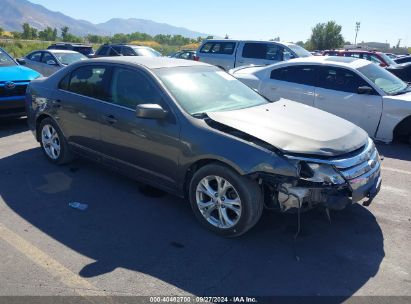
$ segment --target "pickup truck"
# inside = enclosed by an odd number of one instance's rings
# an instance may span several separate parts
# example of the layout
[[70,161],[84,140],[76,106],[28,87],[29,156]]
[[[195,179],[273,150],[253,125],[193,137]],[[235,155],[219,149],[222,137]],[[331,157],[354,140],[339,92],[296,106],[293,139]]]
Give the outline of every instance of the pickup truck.
[[295,58],[306,57],[313,56],[307,50],[295,44],[285,42],[269,41],[244,41],[223,39],[225,40],[205,40],[199,48],[196,55],[195,60],[211,64],[219,67],[224,70],[229,70],[236,67],[253,65],[262,66],[284,61]]

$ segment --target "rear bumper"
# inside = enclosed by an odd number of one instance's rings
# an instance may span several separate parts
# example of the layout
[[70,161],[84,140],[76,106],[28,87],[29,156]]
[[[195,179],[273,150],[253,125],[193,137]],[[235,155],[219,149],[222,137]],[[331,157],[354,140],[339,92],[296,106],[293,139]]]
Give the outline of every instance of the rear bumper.
[[16,97],[9,97],[1,98],[0,96],[0,118],[8,118],[25,116],[26,115],[25,102],[25,97],[23,96],[18,96]]

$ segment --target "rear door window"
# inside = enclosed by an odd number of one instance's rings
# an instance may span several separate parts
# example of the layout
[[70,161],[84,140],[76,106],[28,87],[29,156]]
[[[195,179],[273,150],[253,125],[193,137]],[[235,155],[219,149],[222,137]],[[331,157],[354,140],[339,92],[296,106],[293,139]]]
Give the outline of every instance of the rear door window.
[[202,48],[200,52],[203,53],[223,54],[227,55],[231,55],[234,53],[235,47],[235,42],[209,42],[211,43],[206,43]]
[[319,87],[326,89],[346,92],[351,93],[357,93],[360,86],[369,86],[369,84],[363,79],[360,76],[349,70],[341,68],[329,67],[321,67],[319,74]]
[[307,66],[291,66],[273,70],[271,73],[271,79],[279,80],[289,82],[295,83],[312,86],[317,86],[317,71],[318,71],[316,66]]
[[266,60],[279,61],[284,61],[284,48],[281,46],[276,44],[256,43],[245,43],[243,50],[242,57],[245,58],[262,59]]
[[109,89],[110,85],[110,68],[102,66],[98,66],[88,65],[79,68],[72,72],[68,90],[71,92],[81,95],[107,101],[110,99],[110,94]]
[[246,58],[261,59],[266,59],[267,55],[267,44],[263,43],[245,43],[243,50],[242,57]]

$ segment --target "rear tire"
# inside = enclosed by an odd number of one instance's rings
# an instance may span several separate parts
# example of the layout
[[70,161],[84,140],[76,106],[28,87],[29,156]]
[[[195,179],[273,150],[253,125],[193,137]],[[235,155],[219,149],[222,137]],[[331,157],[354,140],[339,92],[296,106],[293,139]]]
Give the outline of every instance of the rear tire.
[[56,122],[50,118],[46,118],[41,121],[39,128],[39,134],[40,144],[45,155],[48,160],[55,164],[62,165],[68,163],[73,159],[72,155],[69,150],[67,142],[64,136]]
[[256,182],[240,175],[232,169],[219,164],[209,164],[199,169],[192,177],[189,188],[189,197],[191,206],[196,217],[203,226],[217,234],[226,237],[237,237],[243,234],[253,227],[261,217],[263,209],[263,199],[262,190]]

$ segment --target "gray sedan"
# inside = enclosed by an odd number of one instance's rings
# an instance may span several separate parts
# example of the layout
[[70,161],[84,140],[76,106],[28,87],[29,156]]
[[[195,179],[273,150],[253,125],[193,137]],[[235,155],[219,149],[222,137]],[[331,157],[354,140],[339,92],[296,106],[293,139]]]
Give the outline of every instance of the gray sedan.
[[301,211],[317,207],[341,209],[355,202],[369,204],[379,191],[381,183],[379,155],[372,141],[363,130],[349,122],[320,110],[283,99],[270,102],[227,73],[207,64],[178,59],[138,57],[99,58],[76,63],[56,73],[51,77],[33,81],[27,91],[28,122],[47,159],[56,164],[68,163],[75,154],[103,164],[140,181],[188,199],[197,218],[207,228],[224,236],[232,237],[242,235],[258,222],[265,206],[283,212]]
[[79,61],[87,60],[88,58],[82,54],[74,51],[64,50],[41,50],[39,51],[34,51],[30,53],[23,58],[17,60],[19,63],[39,72],[40,73],[45,76],[49,76],[51,75],[60,69],[66,66]]

